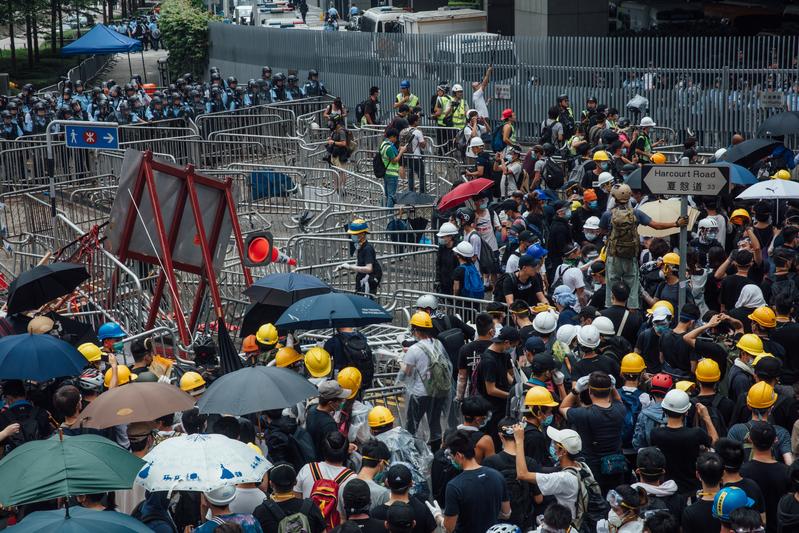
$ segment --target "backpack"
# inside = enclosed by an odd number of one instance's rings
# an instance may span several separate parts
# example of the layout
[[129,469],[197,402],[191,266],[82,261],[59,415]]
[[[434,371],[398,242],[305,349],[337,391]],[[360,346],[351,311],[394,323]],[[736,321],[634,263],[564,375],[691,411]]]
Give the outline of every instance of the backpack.
[[503,128],[506,123],[502,121],[495,129],[492,135],[491,143],[492,151],[497,152],[502,151],[505,147],[505,143],[503,137]]
[[504,286],[505,280],[509,277],[513,275],[506,272],[502,272],[497,278],[494,284],[493,297],[493,301],[498,302],[505,303],[505,297]]
[[564,470],[573,474],[578,478],[578,492],[575,507],[575,517],[572,523],[572,527],[580,533],[592,533],[596,531],[596,526],[599,521],[607,518],[610,507],[607,501],[602,495],[600,487],[588,469],[582,466],[579,471],[573,468],[566,468]]
[[547,158],[545,165],[541,173],[543,181],[548,189],[556,190],[562,187],[565,181],[565,172],[562,167],[551,158]]
[[576,130],[574,120],[572,116],[566,111],[562,111],[559,115],[558,120],[563,126],[564,130],[564,138],[569,138],[574,135]]
[[498,470],[504,478],[507,490],[508,498],[513,514],[518,513],[518,517],[514,516],[513,519],[516,524],[529,526],[533,521],[533,508],[530,504],[532,497],[529,483],[517,479],[517,473],[515,465]]
[[460,154],[464,155],[470,141],[466,137],[465,133],[462,128],[457,134],[454,141],[455,146]]
[[464,285],[460,292],[460,296],[476,299],[483,299],[485,295],[485,289],[482,278],[473,264],[467,263],[463,265],[465,273],[464,278]]
[[374,374],[374,360],[372,351],[368,344],[367,340],[360,332],[346,337],[346,339],[340,338],[340,342],[343,354],[362,374],[364,383],[370,383]]
[[339,491],[342,484],[351,477],[354,476],[354,472],[348,468],[345,468],[332,480],[324,478],[317,462],[308,463],[311,471],[312,479],[314,480],[310,495],[310,499],[319,507],[328,530],[340,525],[342,521],[338,508],[339,498]]
[[[480,271],[485,274],[493,273],[494,269],[494,260],[493,253],[484,239],[474,230],[468,235],[464,236],[464,240],[469,241],[472,234],[476,234],[481,241],[480,251],[478,258],[478,263],[480,266]],[[493,213],[492,218],[493,220]]]
[[627,208],[614,208],[611,214],[611,229],[609,237],[607,241],[607,256],[623,258],[638,258],[639,237],[637,230],[638,221],[633,209]]
[[278,527],[275,533],[311,533],[312,530],[309,522],[308,515],[311,511],[313,502],[308,500],[303,500],[299,512],[289,515],[284,512],[277,503],[269,498],[264,501],[265,507],[278,522]]
[[563,285],[563,275],[565,271],[572,267],[567,264],[562,262],[556,269],[553,275],[553,279],[549,287],[549,295],[551,299],[551,297],[557,287]]
[[586,165],[592,161],[588,160],[577,165],[570,171],[568,179],[568,183],[581,184],[586,172]]
[[360,124],[365,115],[365,111],[368,101],[367,99],[356,105],[355,114],[356,120],[358,124]]
[[376,178],[381,179],[385,177],[387,169],[386,165],[383,159],[384,155],[385,141],[381,145],[378,150],[373,157],[372,163],[373,169],[373,173]]
[[4,441],[6,453],[25,443],[36,440],[41,440],[42,438],[38,421],[39,411],[39,407],[31,406],[30,410],[25,409],[23,410],[12,408],[5,410],[4,414],[10,423],[20,423],[20,428],[19,432],[10,436]]
[[640,416],[643,417],[644,422],[642,434],[642,442],[635,443],[638,448],[646,447],[651,445],[651,432],[653,429],[666,426],[666,418],[665,414],[661,414],[661,419],[654,418],[656,416],[648,411],[641,411]]
[[457,362],[460,350],[461,347],[465,344],[466,340],[464,333],[460,328],[454,327],[452,325],[450,316],[445,315],[443,320],[445,329],[438,333],[437,338],[443,345],[451,361]]
[[771,289],[771,297],[769,303],[773,304],[778,298],[787,298],[787,301],[796,303],[799,298],[799,290],[793,276],[786,277],[788,279],[777,280],[774,274],[767,275],[767,280],[770,281]]
[[722,436],[726,436],[728,432],[728,428],[723,416],[719,410],[719,406],[723,397],[720,393],[716,393],[710,405],[707,407],[709,415],[718,435]]
[[542,123],[540,135],[539,140],[539,144],[552,143],[553,145],[552,132],[552,127],[555,122],[551,124],[547,124],[547,119]]
[[640,397],[642,393],[640,390],[630,391],[620,388],[619,392],[626,411],[622,431],[622,446],[625,448],[631,448],[635,425],[642,408],[640,401]]
[[448,395],[452,387],[452,364],[449,357],[443,357],[434,350],[429,349],[425,344],[421,343],[416,343],[428,357],[428,370],[429,376],[426,380],[422,379],[426,391],[429,396],[440,398]]

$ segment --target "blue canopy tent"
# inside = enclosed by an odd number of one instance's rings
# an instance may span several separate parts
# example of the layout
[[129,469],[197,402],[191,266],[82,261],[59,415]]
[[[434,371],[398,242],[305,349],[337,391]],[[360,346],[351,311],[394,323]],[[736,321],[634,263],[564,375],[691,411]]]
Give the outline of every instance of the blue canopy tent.
[[[142,63],[144,69],[144,61],[142,43],[138,40],[119,33],[113,29],[101,24],[97,24],[90,31],[80,38],[61,49],[62,56],[77,55],[110,54],[121,53],[127,53],[131,77],[133,74],[130,59],[130,52],[141,51],[142,55]],[[146,69],[144,74],[146,82]]]

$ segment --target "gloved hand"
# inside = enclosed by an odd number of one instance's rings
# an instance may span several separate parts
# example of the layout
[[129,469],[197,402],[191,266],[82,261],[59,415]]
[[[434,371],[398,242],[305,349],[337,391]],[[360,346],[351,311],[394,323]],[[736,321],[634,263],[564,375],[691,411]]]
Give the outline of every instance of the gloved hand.
[[434,500],[432,504],[427,501],[424,502],[433,516],[437,524],[442,528],[444,524],[444,516],[442,510],[439,505],[437,501]]
[[610,374],[609,373],[609,377],[612,385],[612,388],[616,388],[616,381],[614,375]]
[[553,384],[558,385],[564,384],[565,376],[561,371],[557,370],[552,373],[552,380]]
[[334,271],[336,272],[343,269],[346,270],[351,270],[354,265],[347,263],[343,263],[335,267]]
[[574,385],[574,389],[576,393],[581,393],[586,390],[587,390],[589,381],[589,376],[583,376],[577,380],[577,381]]

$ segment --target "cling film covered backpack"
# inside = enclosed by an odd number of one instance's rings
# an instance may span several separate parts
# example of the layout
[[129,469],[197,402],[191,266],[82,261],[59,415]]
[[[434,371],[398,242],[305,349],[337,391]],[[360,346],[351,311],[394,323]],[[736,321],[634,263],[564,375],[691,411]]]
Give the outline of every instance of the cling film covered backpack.
[[633,209],[616,207],[611,213],[611,229],[607,244],[607,255],[612,257],[627,258],[637,258],[639,247],[639,238],[637,230],[638,221]]

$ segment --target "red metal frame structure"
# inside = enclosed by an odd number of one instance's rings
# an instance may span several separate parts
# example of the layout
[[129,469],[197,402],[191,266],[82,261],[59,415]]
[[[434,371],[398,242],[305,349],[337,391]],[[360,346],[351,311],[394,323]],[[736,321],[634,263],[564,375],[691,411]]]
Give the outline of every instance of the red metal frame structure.
[[[243,263],[244,245],[233,199],[231,178],[220,181],[195,173],[193,165],[188,165],[183,169],[155,161],[150,151],[146,151],[131,191],[133,203],[139,206],[146,186],[152,203],[153,215],[160,247],[163,252],[162,258],[130,251],[128,247],[135,226],[137,209],[130,209],[124,222],[118,255],[121,260],[132,259],[162,266],[156,285],[146,324],[147,329],[153,328],[164,289],[164,285],[168,282],[172,305],[181,341],[185,345],[191,344],[191,333],[195,328],[206,289],[210,288],[216,318],[225,321],[212,258],[217,247],[225,211],[229,212],[236,245],[247,286],[253,284],[249,269]],[[174,261],[172,257],[187,200],[190,204],[203,259],[201,267]],[[182,184],[178,194],[169,233],[166,230],[154,178],[154,171],[170,175],[180,180]],[[194,298],[190,317],[187,325],[178,293],[178,286],[174,273],[175,269],[200,276],[200,282]],[[210,237],[204,225],[196,189],[197,184],[222,191],[210,232]]]

